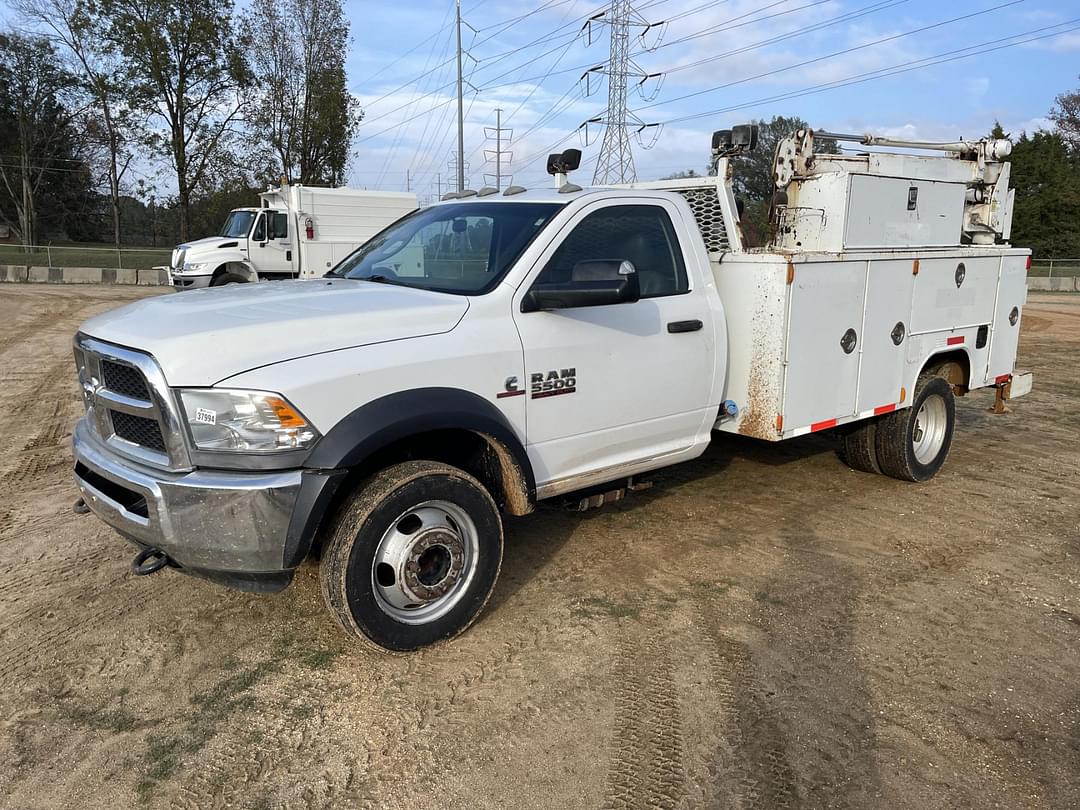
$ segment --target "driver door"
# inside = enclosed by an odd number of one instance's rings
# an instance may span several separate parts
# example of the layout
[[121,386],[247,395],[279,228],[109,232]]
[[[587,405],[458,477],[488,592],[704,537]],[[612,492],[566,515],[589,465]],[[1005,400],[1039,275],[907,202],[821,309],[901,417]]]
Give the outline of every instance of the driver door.
[[[527,391],[527,448],[541,493],[545,497],[610,478],[665,465],[671,457],[700,444],[715,365],[712,357],[710,312],[702,289],[694,289],[682,245],[690,236],[679,230],[680,216],[666,200],[632,205],[598,203],[581,210],[561,241],[548,247],[534,272],[515,295],[514,314],[524,349],[526,377],[521,386]],[[631,261],[638,275],[641,297],[637,302],[524,312],[520,301],[535,283],[573,283],[573,267],[582,261]]]
[[259,276],[276,277],[293,276],[295,273],[292,252],[292,244],[289,226],[289,216],[287,212],[280,212],[267,209],[259,213],[253,228],[249,255]]

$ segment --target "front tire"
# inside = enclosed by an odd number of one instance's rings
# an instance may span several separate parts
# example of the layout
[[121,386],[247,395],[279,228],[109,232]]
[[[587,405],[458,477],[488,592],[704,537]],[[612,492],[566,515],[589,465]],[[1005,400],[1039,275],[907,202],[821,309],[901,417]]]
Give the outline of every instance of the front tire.
[[237,274],[226,272],[214,278],[211,282],[212,287],[228,285],[228,284],[247,283],[247,279]]
[[883,473],[896,479],[917,482],[926,481],[935,476],[944,463],[950,450],[955,427],[955,400],[950,382],[930,371],[920,376],[911,407],[882,417],[876,428],[876,454],[878,463]]
[[501,566],[503,543],[501,518],[492,496],[474,477],[449,465],[426,461],[411,461],[384,469],[363,483],[346,501],[327,531],[320,567],[321,588],[330,613],[347,633],[381,648],[398,652],[410,651],[460,634],[474,621],[490,597]]

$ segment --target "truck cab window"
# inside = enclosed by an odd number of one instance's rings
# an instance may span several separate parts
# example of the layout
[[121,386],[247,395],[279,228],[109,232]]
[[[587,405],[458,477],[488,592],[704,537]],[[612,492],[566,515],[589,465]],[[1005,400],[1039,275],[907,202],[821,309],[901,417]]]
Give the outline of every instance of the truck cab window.
[[230,212],[220,234],[222,237],[237,238],[245,238],[249,234],[255,213],[251,211],[238,210]]
[[266,241],[266,219],[264,215],[259,214],[251,237],[253,241],[260,242]]
[[270,238],[288,240],[288,214],[284,212],[274,212],[269,214],[271,227],[270,230]]
[[570,280],[573,267],[579,262],[593,260],[630,260],[637,270],[642,298],[681,294],[689,291],[684,259],[669,216],[661,207],[649,205],[621,205],[603,208],[585,217],[563,241],[537,279],[537,283],[565,283]]
[[477,202],[433,207],[419,211],[399,221],[345,259],[331,274],[352,279],[365,279],[448,292],[475,294],[486,292],[494,287],[529,243],[559,208],[559,204],[537,203],[483,203]]

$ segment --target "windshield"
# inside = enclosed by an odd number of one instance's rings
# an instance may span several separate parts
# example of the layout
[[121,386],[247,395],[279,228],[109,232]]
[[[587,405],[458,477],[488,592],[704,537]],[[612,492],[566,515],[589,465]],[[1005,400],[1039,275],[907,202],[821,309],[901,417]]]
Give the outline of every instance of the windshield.
[[353,279],[363,279],[460,294],[481,294],[493,288],[536,235],[559,209],[562,204],[544,203],[474,202],[432,207],[420,210],[398,221],[359,248],[327,275]]
[[233,211],[229,215],[222,229],[220,235],[224,237],[240,238],[248,235],[255,213],[250,211]]

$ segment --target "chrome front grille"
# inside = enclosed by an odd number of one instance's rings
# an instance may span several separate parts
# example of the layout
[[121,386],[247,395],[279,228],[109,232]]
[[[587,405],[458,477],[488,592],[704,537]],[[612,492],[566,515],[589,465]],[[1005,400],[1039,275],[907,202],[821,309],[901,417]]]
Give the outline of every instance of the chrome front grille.
[[96,340],[80,333],[75,340],[75,356],[90,428],[112,451],[136,461],[163,469],[178,471],[191,469],[190,459],[178,417],[174,397],[155,361],[148,355]]
[[162,434],[157,421],[146,417],[136,416],[118,410],[110,410],[109,416],[115,435],[124,440],[136,445],[146,447],[161,453],[167,452]]
[[107,389],[141,401],[147,402],[151,400],[145,380],[140,372],[134,367],[108,360],[102,360],[100,364],[102,375],[102,382]]

